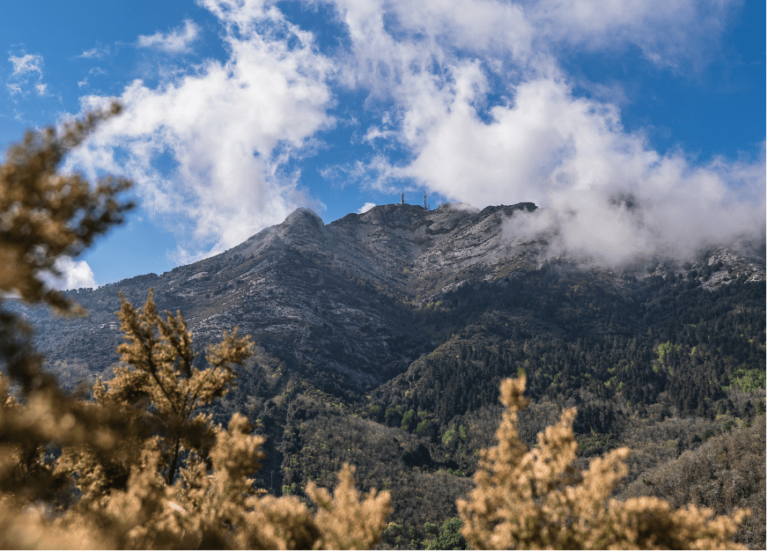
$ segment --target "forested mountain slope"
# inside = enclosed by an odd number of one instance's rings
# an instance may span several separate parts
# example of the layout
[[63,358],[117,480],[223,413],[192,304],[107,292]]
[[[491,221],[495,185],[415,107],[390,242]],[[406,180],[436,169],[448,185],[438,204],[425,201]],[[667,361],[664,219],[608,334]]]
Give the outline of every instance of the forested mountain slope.
[[[344,460],[358,465],[358,483],[392,490],[395,510],[383,546],[418,547],[436,535],[434,527],[455,516],[455,499],[467,492],[480,448],[491,444],[500,413],[497,403],[499,382],[524,368],[533,402],[521,419],[523,437],[530,442],[568,405],[580,409],[575,424],[583,460],[622,444],[634,449],[627,493],[640,477],[670,486],[671,463],[720,435],[747,430],[765,411],[765,241],[710,247],[691,259],[638,259],[636,265],[610,270],[568,257],[549,257],[546,240],[525,241],[508,234],[506,221],[537,209],[532,203],[476,209],[446,204],[433,211],[407,205],[378,206],[361,215],[352,214],[325,226],[313,212],[303,209],[225,253],[163,274],[141,276],[93,290],[79,290],[73,295],[91,313],[85,318],[65,320],[52,317],[47,311],[18,306],[35,323],[38,346],[67,385],[104,374],[117,359],[119,290],[138,307],[152,287],[159,309],[182,310],[199,348],[220,338],[221,331],[237,325],[260,345],[259,353],[240,373],[238,387],[214,406],[214,414],[223,421],[235,409],[249,416],[269,438],[261,484],[280,492],[300,493],[309,480],[328,486]],[[765,546],[764,533],[740,536],[751,547]],[[737,502],[743,506],[759,496],[746,490]],[[724,454],[760,455],[756,450],[736,452],[731,446]]]

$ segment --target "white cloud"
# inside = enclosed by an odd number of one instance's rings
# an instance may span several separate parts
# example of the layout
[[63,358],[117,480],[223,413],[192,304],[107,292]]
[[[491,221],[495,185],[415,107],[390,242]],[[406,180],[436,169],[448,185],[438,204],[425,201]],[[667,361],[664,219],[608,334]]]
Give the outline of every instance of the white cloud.
[[[285,162],[304,154],[315,132],[333,123],[326,113],[332,99],[326,81],[331,65],[313,49],[312,37],[285,22],[278,11],[255,9],[253,2],[232,7],[212,0],[205,5],[221,19],[230,56],[226,63],[210,60],[192,73],[149,89],[141,80],[131,83],[118,99],[125,105],[124,114],[104,125],[88,144],[70,157],[70,167],[76,166],[93,176],[102,169],[132,177],[144,208],[161,216],[179,235],[178,261],[185,262],[237,245],[266,226],[280,222],[298,206],[312,206],[316,204],[298,184],[298,173],[285,174]],[[264,25],[294,39],[291,46],[263,31]],[[84,110],[112,100],[95,96],[83,98]]]
[[42,55],[38,54],[27,54],[23,52],[19,55],[15,56],[9,53],[8,61],[10,61],[13,67],[13,72],[6,83],[6,87],[12,96],[19,95],[23,96],[27,94],[24,89],[31,84],[34,88],[38,96],[44,96],[47,92],[47,84],[42,82],[43,76],[43,67],[44,63]]
[[29,73],[37,73],[41,78],[42,76],[43,57],[38,54],[23,54],[19,56],[9,56],[9,60],[13,66],[13,76],[20,76]]
[[80,81],[77,82],[78,88],[82,88],[88,85],[90,76],[96,76],[108,74],[105,70],[99,67],[94,67],[89,70],[88,74],[89,76]]
[[110,54],[110,46],[97,46],[93,48],[82,52],[79,57],[87,59],[102,59]]
[[413,74],[429,72],[430,65],[450,63],[456,55],[480,56],[494,71],[502,72],[515,79],[549,71],[556,65],[554,58],[562,49],[616,52],[631,46],[639,48],[647,59],[663,67],[677,66],[685,62],[703,63],[717,46],[724,30],[741,4],[741,0],[651,0],[640,2],[633,0],[545,0],[521,2],[509,2],[501,0],[425,0],[415,3],[408,0],[327,0],[335,5],[340,17],[348,26],[355,59],[353,81],[363,83],[379,94],[389,87],[403,87]]
[[[642,134],[629,134],[622,129],[618,107],[573,96],[566,83],[542,79],[517,85],[514,104],[491,108],[491,122],[482,121],[472,106],[473,96],[457,94],[442,118],[419,134],[411,145],[418,154],[411,164],[393,170],[393,176],[413,178],[451,199],[482,205],[534,201],[548,210],[527,218],[535,233],[543,223],[560,227],[558,242],[560,250],[579,251],[607,264],[623,263],[637,255],[664,254],[685,257],[706,243],[734,240],[744,235],[765,232],[765,158],[753,163],[731,163],[721,160],[704,167],[693,166],[680,151],[662,156],[649,148]],[[472,71],[457,74],[456,89],[471,89]],[[622,198],[632,198],[634,209],[622,208]],[[532,231],[519,228],[524,235]]]
[[58,258],[54,266],[60,273],[59,277],[49,273],[42,275],[43,281],[52,289],[64,291],[82,288],[97,288],[98,286],[91,268],[86,261],[75,261],[70,257],[66,256]]
[[366,202],[363,206],[358,209],[357,212],[358,214],[362,214],[368,211],[374,207],[376,206],[376,204],[371,202]]
[[373,143],[377,139],[387,139],[391,138],[396,137],[397,133],[391,130],[382,130],[376,126],[371,126],[368,130],[365,135],[362,139],[363,142]]
[[139,35],[137,43],[139,47],[148,48],[154,48],[169,53],[179,53],[188,52],[192,43],[197,39],[201,28],[191,20],[187,19],[184,22],[184,28],[175,29],[166,34],[158,32],[152,35]]
[[736,0],[647,0],[640,2],[629,0],[544,0],[531,5],[530,17],[543,39],[561,44],[568,48],[581,47],[593,50],[603,50],[616,51],[630,44],[638,47],[647,59],[658,65],[675,67],[683,62],[702,63],[716,46],[723,31],[741,2]]

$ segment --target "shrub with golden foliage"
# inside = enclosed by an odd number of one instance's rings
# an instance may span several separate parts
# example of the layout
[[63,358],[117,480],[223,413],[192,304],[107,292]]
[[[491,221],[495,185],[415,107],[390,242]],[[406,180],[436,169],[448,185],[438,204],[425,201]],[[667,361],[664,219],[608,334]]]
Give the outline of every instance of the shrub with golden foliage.
[[60,166],[67,154],[83,142],[99,123],[121,112],[121,105],[114,103],[108,110],[92,112],[83,118],[66,124],[58,131],[51,127],[39,132],[28,131],[20,144],[13,145],[7,150],[5,163],[0,166],[0,291],[18,293],[23,299],[33,302],[42,301],[59,309],[70,310],[75,306],[60,293],[46,287],[41,275],[46,272],[57,274],[55,261],[63,255],[77,256],[93,243],[94,239],[122,220],[123,213],[132,208],[131,202],[118,202],[117,196],[132,185],[128,180],[109,176],[104,178],[92,190],[90,183],[80,174],[60,174]]
[[[251,356],[251,338],[238,339],[235,331],[207,351],[208,369],[193,368],[192,340],[181,315],[166,314],[166,321],[157,314],[151,293],[142,311],[137,311],[124,299],[120,315],[126,342],[118,348],[122,362],[111,381],[94,385],[94,403],[79,402],[84,414],[110,413],[112,423],[96,428],[96,437],[84,440],[67,439],[66,426],[76,427],[76,418],[55,422],[48,406],[19,405],[4,390],[0,426],[16,420],[27,430],[44,423],[54,443],[59,436],[66,446],[56,463],[42,458],[37,450],[25,464],[23,446],[4,441],[8,456],[2,467],[10,473],[28,464],[51,479],[57,479],[62,492],[76,486],[81,497],[72,505],[60,500],[41,501],[39,492],[28,493],[23,501],[19,493],[1,493],[0,528],[5,528],[0,546],[15,548],[43,547],[150,548],[344,549],[370,548],[378,542],[390,510],[389,494],[372,491],[362,498],[355,488],[354,468],[345,465],[333,495],[311,484],[306,493],[318,505],[315,513],[296,497],[272,497],[255,488],[252,476],[261,466],[263,437],[251,434],[252,428],[243,416],[235,413],[226,430],[215,425],[198,409],[224,394],[236,375],[232,367]],[[30,508],[33,503],[47,506]]]
[[[85,140],[99,122],[120,112],[120,107],[113,104],[108,111],[94,112],[82,119],[64,125],[59,131],[49,128],[37,133],[28,131],[22,143],[13,146],[6,152],[6,161],[0,167],[0,294],[15,294],[29,303],[45,303],[64,313],[76,313],[79,309],[60,293],[47,287],[44,278],[47,273],[56,273],[56,261],[63,255],[77,256],[97,237],[122,220],[123,213],[132,207],[129,202],[119,202],[119,194],[131,185],[124,179],[105,178],[93,189],[80,174],[61,175],[58,170],[67,153]],[[32,330],[13,314],[0,310],[0,365],[11,381],[18,385],[25,404],[21,406],[9,395],[4,381],[0,381],[0,498],[7,507],[12,503],[20,507],[35,501],[58,501],[67,496],[68,479],[55,474],[48,448],[54,445],[91,443],[97,449],[108,443],[110,429],[117,421],[109,409],[95,409],[62,392],[54,377],[42,371],[42,357],[34,351],[31,340]]]
[[574,468],[577,446],[572,429],[576,409],[565,410],[558,423],[538,435],[538,444],[530,451],[519,436],[517,412],[525,408],[528,400],[523,397],[526,380],[523,376],[502,382],[500,399],[506,408],[497,435],[499,445],[483,451],[475,477],[476,487],[467,499],[456,503],[464,524],[461,532],[473,548],[484,549],[732,549],[737,547],[731,540],[739,525],[750,513],[746,510],[737,510],[730,516],[713,517],[713,510],[693,507],[672,511],[668,503],[657,498],[641,497],[621,502],[608,499],[617,482],[628,473],[623,460],[630,454],[627,448],[618,449],[592,461],[588,470],[578,474]]
[[[181,315],[159,317],[150,293],[143,310],[138,312],[123,298],[120,316],[126,342],[119,347],[121,362],[110,382],[95,384],[93,403],[79,402],[85,413],[110,412],[112,424],[97,428],[97,437],[86,441],[67,439],[61,425],[77,427],[75,418],[56,423],[44,404],[42,420],[33,404],[19,405],[4,392],[1,424],[10,421],[9,414],[33,429],[44,421],[54,442],[60,435],[65,446],[57,462],[42,460],[39,454],[32,454],[29,464],[50,478],[77,488],[81,497],[73,504],[50,500],[47,509],[29,508],[31,503],[41,504],[38,493],[30,493],[25,501],[16,493],[1,494],[0,528],[5,528],[0,545],[12,548],[44,547],[149,548],[345,549],[370,548],[378,542],[390,510],[389,494],[372,491],[362,498],[355,488],[354,469],[345,465],[333,495],[310,484],[306,493],[318,506],[316,514],[296,497],[272,497],[255,488],[252,476],[261,466],[263,437],[251,434],[252,428],[243,416],[235,413],[226,430],[213,424],[199,409],[224,394],[236,375],[232,367],[251,356],[251,338],[237,339],[236,330],[207,351],[208,368],[195,369],[191,337]],[[9,456],[2,466],[9,471],[23,466],[24,448],[4,442]]]
[[252,355],[252,344],[249,338],[237,339],[236,330],[230,335],[225,334],[220,345],[209,347],[207,358],[209,367],[203,370],[195,368],[191,337],[181,314],[174,316],[166,312],[166,321],[159,316],[150,292],[144,308],[138,312],[124,297],[119,315],[126,342],[118,347],[121,364],[114,368],[115,377],[106,386],[100,383],[94,385],[94,397],[99,407],[119,410],[131,430],[128,436],[114,443],[108,455],[89,447],[66,448],[58,469],[62,474],[70,471],[78,473],[78,486],[86,502],[96,499],[115,488],[122,488],[128,479],[133,463],[139,461],[135,451],[140,450],[147,439],[155,435],[163,464],[162,472],[165,482],[170,485],[175,479],[180,463],[186,451],[193,450],[207,454],[215,442],[216,434],[208,416],[200,412],[200,408],[223,396],[236,376],[233,365],[240,364]]

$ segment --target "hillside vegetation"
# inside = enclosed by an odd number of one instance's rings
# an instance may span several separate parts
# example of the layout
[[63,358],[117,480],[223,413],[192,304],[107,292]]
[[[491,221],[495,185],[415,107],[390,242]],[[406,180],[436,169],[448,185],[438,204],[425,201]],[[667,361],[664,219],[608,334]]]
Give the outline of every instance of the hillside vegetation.
[[[5,547],[372,547],[392,548],[531,547],[712,547],[765,546],[765,272],[758,242],[713,248],[688,261],[649,259],[617,273],[563,259],[546,259],[546,242],[530,244],[503,238],[504,220],[536,209],[531,203],[469,212],[444,206],[434,212],[411,206],[384,206],[327,225],[306,209],[220,256],[161,275],[142,276],[100,289],[63,294],[46,289],[41,280],[60,255],[77,255],[117,222],[130,205],[119,199],[128,182],[108,179],[93,191],[80,176],[58,176],[59,162],[108,112],[54,131],[31,135],[9,152],[2,168],[2,292],[17,294],[24,302],[5,300],[0,327],[0,360],[4,372],[0,421],[0,527]],[[64,319],[52,316],[48,307],[76,315],[76,301],[91,311],[87,317]]]

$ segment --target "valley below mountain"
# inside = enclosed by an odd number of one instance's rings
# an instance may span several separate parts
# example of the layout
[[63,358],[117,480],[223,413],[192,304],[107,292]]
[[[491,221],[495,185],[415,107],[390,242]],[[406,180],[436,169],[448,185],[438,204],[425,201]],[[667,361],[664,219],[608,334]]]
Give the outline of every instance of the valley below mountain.
[[736,539],[751,548],[765,548],[765,430],[766,320],[765,241],[711,245],[689,259],[643,258],[628,266],[605,268],[573,255],[550,256],[547,238],[523,239],[510,233],[508,222],[538,209],[532,202],[478,209],[447,203],[432,211],[411,205],[384,205],[325,224],[314,212],[302,208],[229,251],[160,275],[144,275],[96,288],[69,292],[89,315],[65,320],[40,307],[14,306],[35,327],[35,341],[49,368],[69,388],[107,378],[118,359],[120,293],[139,308],[151,290],[159,310],[181,311],[201,352],[235,327],[255,340],[258,352],[240,371],[236,386],[211,408],[215,419],[224,423],[235,410],[244,413],[269,440],[258,484],[275,492],[301,495],[308,481],[331,487],[344,461],[356,465],[359,486],[391,490],[394,509],[381,548],[422,548],[453,529],[448,522],[456,516],[455,500],[470,490],[480,448],[492,446],[501,411],[498,401],[500,381],[525,370],[531,404],[521,415],[521,435],[529,444],[569,406],[579,408],[574,428],[579,444],[579,463],[586,468],[590,459],[619,446],[631,447],[630,473],[616,493],[617,498],[648,494],[714,508],[718,515],[746,505],[754,512]]

